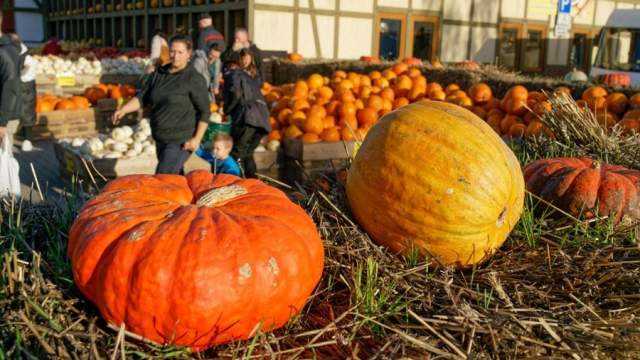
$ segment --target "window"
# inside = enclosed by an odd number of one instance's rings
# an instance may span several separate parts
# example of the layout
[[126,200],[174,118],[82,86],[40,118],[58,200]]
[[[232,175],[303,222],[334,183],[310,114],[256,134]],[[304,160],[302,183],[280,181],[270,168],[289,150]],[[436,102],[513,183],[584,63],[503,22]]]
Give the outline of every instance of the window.
[[412,25],[410,34],[411,48],[411,56],[424,60],[431,61],[436,56],[435,52],[437,48],[438,38],[438,17],[420,17],[414,16],[412,19]]
[[628,71],[640,71],[640,30],[634,29],[614,29],[610,28],[605,30],[603,42],[598,51],[596,66],[609,70]]
[[404,57],[404,46],[405,36],[404,38],[405,19],[404,15],[394,14],[382,14],[378,16],[377,22],[376,39],[375,45],[376,45],[375,53],[383,60],[395,60]]
[[498,64],[509,69],[514,70],[519,69],[520,42],[521,26],[510,26],[501,28],[499,43]]
[[542,70],[544,49],[544,36],[542,30],[533,30],[531,29],[527,31],[527,37],[524,41],[523,68],[530,71],[537,70]]
[[587,34],[577,33],[573,37],[571,50],[570,55],[570,64],[571,66],[586,72],[587,70]]

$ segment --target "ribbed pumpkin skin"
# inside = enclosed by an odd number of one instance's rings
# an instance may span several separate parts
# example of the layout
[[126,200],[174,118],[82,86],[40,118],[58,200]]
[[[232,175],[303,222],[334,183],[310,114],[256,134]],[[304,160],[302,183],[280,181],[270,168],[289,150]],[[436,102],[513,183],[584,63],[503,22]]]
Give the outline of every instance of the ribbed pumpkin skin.
[[626,216],[636,219],[640,219],[640,171],[628,169],[624,167],[615,165],[601,164],[589,158],[554,158],[534,161],[527,166],[524,171],[527,189],[532,192],[575,216],[582,216],[590,219],[596,215],[612,215],[614,223],[618,223]]
[[354,216],[375,241],[397,252],[409,253],[413,248],[432,256],[445,265],[469,266],[485,259],[501,245],[521,215],[524,195],[524,183],[520,166],[515,156],[487,124],[468,110],[444,102],[423,101],[403,107],[383,117],[369,132],[350,168],[346,187],[348,199]]
[[[301,208],[294,204],[280,191],[257,180],[246,180],[228,175],[216,175],[203,171],[193,171],[186,176],[170,175],[136,175],[123,177],[110,182],[98,196],[92,199],[84,206],[70,231],[68,251],[76,284],[83,294],[95,304],[108,322],[118,326],[124,322],[126,329],[158,343],[170,343],[187,346],[197,350],[234,340],[248,338],[261,321],[260,331],[264,331],[280,327],[301,309],[321,277],[324,257],[323,247],[314,223]],[[194,202],[208,190],[233,184],[243,186],[247,193],[212,207],[197,207]]]

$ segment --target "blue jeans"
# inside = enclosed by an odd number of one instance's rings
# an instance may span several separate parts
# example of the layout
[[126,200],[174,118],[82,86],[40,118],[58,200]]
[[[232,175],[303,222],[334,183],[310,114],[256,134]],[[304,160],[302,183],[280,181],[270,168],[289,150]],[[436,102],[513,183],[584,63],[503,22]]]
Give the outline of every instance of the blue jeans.
[[181,143],[168,143],[156,142],[156,151],[158,162],[156,169],[156,174],[183,174],[183,168],[184,164],[191,155],[190,151],[184,150]]

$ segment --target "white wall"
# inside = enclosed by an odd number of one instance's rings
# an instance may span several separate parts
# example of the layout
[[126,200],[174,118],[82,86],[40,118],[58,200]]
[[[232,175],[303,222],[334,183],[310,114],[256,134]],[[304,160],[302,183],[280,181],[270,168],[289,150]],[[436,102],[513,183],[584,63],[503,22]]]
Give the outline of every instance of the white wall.
[[257,4],[280,5],[285,6],[293,6],[294,4],[294,0],[254,0],[254,3]]
[[[335,10],[336,5],[336,1],[334,0],[313,0],[314,9],[331,10]],[[310,6],[310,1],[308,0],[299,0],[299,6],[302,8],[309,8]]]
[[591,25],[593,20],[595,8],[595,1],[592,0],[587,2],[583,1],[582,8],[578,9],[577,7],[572,7],[572,14],[574,17],[574,24],[578,24]]
[[444,25],[443,28],[440,45],[441,49],[440,53],[441,53],[440,59],[445,62],[459,62],[467,59],[467,46],[469,38],[469,26],[451,25]]
[[596,25],[601,26],[605,25],[608,18],[615,8],[615,3],[612,1],[607,1],[599,0],[596,5],[595,22]]
[[[297,47],[298,45],[297,51],[306,58],[317,58],[315,40],[313,32],[312,20],[310,14],[299,14],[298,24],[299,28]],[[320,49],[319,57],[329,59],[333,58],[334,39],[334,17],[330,16],[324,16],[316,15],[317,31],[319,39]]]
[[463,0],[447,1],[445,0],[443,8],[443,13],[444,19],[455,20],[469,21],[470,19],[471,8],[472,0]]
[[493,63],[495,59],[497,39],[497,31],[495,28],[485,27],[474,27],[471,31],[471,51],[469,55],[469,58],[480,63]]
[[363,55],[370,55],[372,52],[372,40],[373,23],[372,19],[356,18],[340,17],[339,24],[339,32],[338,37],[339,41],[338,46],[338,59],[356,59]]
[[363,12],[372,13],[373,11],[373,0],[340,0],[340,11],[346,11]]
[[[254,25],[253,38],[258,47],[265,50],[283,50],[289,52],[293,52],[293,12],[287,12],[269,11],[261,10],[254,10]],[[268,31],[260,31],[260,29],[268,29]]]
[[441,10],[442,0],[413,0],[412,5],[413,9],[426,10],[437,11]]
[[524,18],[525,14],[525,0],[505,0],[507,1],[502,1],[501,14],[502,17],[513,18]]
[[473,21],[489,23],[496,23],[498,20],[499,7],[500,1],[498,0],[474,0],[474,10],[472,19]]
[[385,7],[408,8],[409,8],[409,4],[408,0],[378,0],[378,6]]

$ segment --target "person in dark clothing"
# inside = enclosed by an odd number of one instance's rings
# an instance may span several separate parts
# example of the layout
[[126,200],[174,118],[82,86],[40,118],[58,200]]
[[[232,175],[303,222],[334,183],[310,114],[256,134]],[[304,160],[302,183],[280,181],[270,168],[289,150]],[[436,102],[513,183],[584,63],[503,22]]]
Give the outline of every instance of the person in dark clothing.
[[237,62],[241,50],[246,49],[250,50],[252,55],[253,63],[257,70],[259,75],[262,77],[262,58],[261,51],[254,43],[249,40],[249,34],[247,29],[239,28],[235,30],[233,41],[229,43],[225,51],[222,53],[221,58],[223,65],[223,73],[227,72],[229,65]]
[[208,126],[208,121],[210,114],[210,107],[207,87],[204,79],[189,63],[192,52],[192,42],[188,36],[174,36],[170,41],[170,63],[160,67],[152,73],[150,77],[138,94],[120,109],[114,113],[113,122],[117,123],[127,113],[137,111],[143,106],[149,106],[152,136],[156,143],[158,162],[156,174],[180,174],[186,161],[192,152],[199,148],[203,136]]
[[[10,127],[15,127],[9,123],[11,121],[19,118],[18,107],[21,98],[20,79],[18,64],[19,64],[18,50],[9,37],[0,32],[0,143],[8,131],[12,137],[14,129],[7,130],[7,125],[11,125]],[[2,24],[2,13],[0,10],[0,29]]]
[[199,30],[196,49],[201,50],[206,52],[213,44],[217,44],[221,47],[224,47],[224,38],[222,34],[217,30],[213,27],[211,15],[207,13],[203,13],[200,17],[198,24],[199,26]]
[[225,75],[225,84],[223,91],[225,114],[231,118],[231,135],[234,141],[234,145],[231,154],[240,164],[244,171],[245,177],[252,178],[256,176],[256,166],[253,155],[262,138],[272,130],[269,121],[269,111],[265,100],[261,92],[262,80],[258,73],[253,60],[251,50],[242,49],[235,61],[229,65],[229,70]]
[[35,59],[28,54],[28,49],[17,34],[13,33],[8,35],[19,50],[19,63],[21,90],[22,101],[20,107],[20,122],[22,137],[26,139],[31,139],[31,129],[36,120],[36,89],[35,74],[37,65]]

